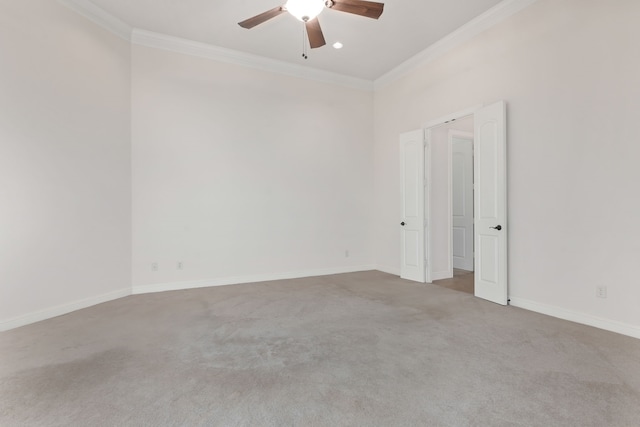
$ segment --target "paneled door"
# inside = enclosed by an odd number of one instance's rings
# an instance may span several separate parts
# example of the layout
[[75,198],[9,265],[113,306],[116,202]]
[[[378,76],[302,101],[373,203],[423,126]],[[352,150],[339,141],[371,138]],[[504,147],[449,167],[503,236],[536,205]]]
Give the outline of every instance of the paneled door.
[[506,154],[506,107],[503,101],[482,108],[474,113],[474,141],[475,227],[475,296],[503,305],[508,304],[507,283],[507,236],[508,228],[507,219]]
[[426,257],[425,238],[425,146],[423,129],[400,134],[400,163],[401,191],[401,216],[399,223],[401,242],[401,278],[421,282],[425,282],[426,277],[425,264]]
[[452,242],[452,256],[454,268],[470,271],[474,270],[474,224],[473,203],[474,199],[473,188],[473,134],[451,130],[449,137],[452,151],[451,158],[451,170],[452,178],[451,182]]

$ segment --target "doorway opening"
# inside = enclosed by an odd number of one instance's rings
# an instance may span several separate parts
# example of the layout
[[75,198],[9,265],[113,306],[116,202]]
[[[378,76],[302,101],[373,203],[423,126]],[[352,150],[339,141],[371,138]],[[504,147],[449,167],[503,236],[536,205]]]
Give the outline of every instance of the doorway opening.
[[428,129],[430,146],[431,168],[428,172],[431,179],[430,212],[432,237],[428,240],[432,257],[432,279],[434,284],[474,295],[474,210],[473,159],[474,119],[472,114],[436,125]]
[[[473,270],[474,296],[502,305],[508,305],[507,230],[506,104],[503,100],[494,103],[465,110],[428,123],[422,129],[401,133],[400,138],[401,207],[400,230],[400,275],[403,279],[430,283],[438,279],[453,278],[453,208],[451,203],[434,204],[432,193],[440,191],[442,187],[435,186],[432,177],[439,165],[443,164],[448,168],[449,162],[435,162],[432,157],[433,146],[432,139],[439,126],[460,120],[468,116],[473,116],[473,222],[471,227],[473,236],[473,250],[468,252],[473,253]],[[433,217],[437,206],[446,208],[445,221],[452,225],[436,227]],[[434,232],[444,233],[444,240],[450,249],[436,251]],[[445,261],[441,266],[437,258]]]

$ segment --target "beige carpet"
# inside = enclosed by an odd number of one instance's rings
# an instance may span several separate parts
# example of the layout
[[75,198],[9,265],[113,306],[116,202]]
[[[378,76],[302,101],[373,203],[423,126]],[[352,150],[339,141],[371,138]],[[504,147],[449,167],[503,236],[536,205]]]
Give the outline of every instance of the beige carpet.
[[474,294],[474,271],[467,271],[458,269],[454,269],[453,272],[454,275],[453,278],[434,281],[433,284],[444,287],[454,290],[471,294]]
[[0,334],[0,426],[518,426],[640,426],[640,340],[488,302],[441,287],[407,282],[381,272],[362,273],[134,296]]

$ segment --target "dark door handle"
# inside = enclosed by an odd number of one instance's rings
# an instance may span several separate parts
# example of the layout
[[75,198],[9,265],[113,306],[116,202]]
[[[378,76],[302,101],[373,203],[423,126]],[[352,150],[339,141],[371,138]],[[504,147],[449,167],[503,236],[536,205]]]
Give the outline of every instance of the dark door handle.
[[401,226],[405,226],[405,222],[401,222],[400,224]]
[[500,225],[496,225],[498,226],[492,227],[489,228],[494,229],[498,231],[502,230],[502,226]]

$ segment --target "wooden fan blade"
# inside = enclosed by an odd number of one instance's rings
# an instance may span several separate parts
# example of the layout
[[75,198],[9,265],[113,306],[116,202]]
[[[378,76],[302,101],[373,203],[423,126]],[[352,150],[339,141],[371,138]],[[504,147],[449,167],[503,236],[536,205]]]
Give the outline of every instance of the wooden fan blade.
[[374,19],[378,19],[384,11],[384,4],[382,3],[359,0],[334,0],[331,9],[358,15]]
[[315,18],[305,23],[307,33],[311,49],[316,48],[326,45],[326,43],[318,20],[319,19]]
[[285,12],[284,7],[280,6],[270,10],[238,23],[242,27],[248,29],[252,28],[260,24]]

